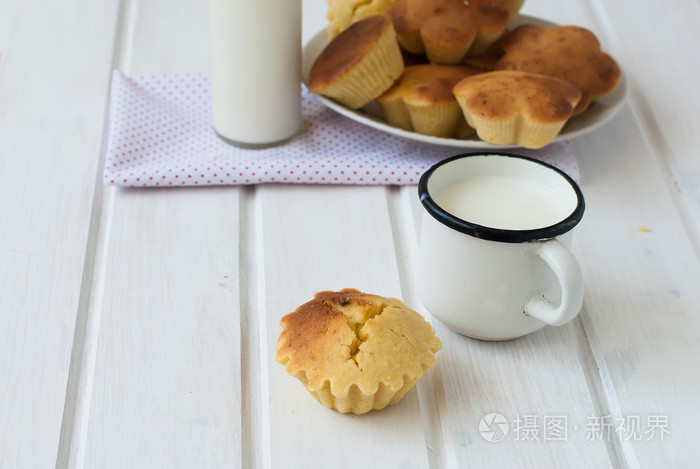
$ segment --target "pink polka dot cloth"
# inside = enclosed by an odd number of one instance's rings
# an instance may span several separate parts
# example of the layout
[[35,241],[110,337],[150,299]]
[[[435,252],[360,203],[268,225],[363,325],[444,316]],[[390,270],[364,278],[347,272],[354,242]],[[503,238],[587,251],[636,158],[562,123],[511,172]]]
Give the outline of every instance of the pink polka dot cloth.
[[[127,77],[115,70],[112,83],[109,119],[109,138],[104,174],[104,184],[131,187],[229,185],[271,183],[395,185],[416,184],[424,171],[441,159],[470,150],[418,143],[394,136],[351,120],[326,107],[302,86],[302,117],[306,130],[285,145],[264,149],[244,149],[227,144],[216,135],[210,123],[209,76],[204,74],[185,74]],[[560,168],[578,181],[579,169],[568,142],[560,142],[536,151],[520,149],[509,151],[537,158]]]

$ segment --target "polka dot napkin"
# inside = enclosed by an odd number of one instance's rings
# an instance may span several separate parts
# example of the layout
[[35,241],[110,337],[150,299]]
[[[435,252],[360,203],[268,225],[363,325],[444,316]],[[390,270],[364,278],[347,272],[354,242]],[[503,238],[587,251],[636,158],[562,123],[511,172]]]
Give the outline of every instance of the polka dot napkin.
[[[104,184],[134,187],[218,185],[233,185],[267,183],[341,184],[415,184],[425,170],[440,159],[469,150],[430,145],[409,141],[360,124],[327,108],[302,86],[302,118],[305,130],[297,137],[285,145],[266,149],[243,149],[228,144],[219,139],[210,125],[209,77],[204,74],[188,74],[127,77],[115,70],[111,91],[108,147],[104,173]],[[518,150],[513,152],[531,156],[555,165],[578,181],[579,169],[568,142],[561,142],[536,151]]]

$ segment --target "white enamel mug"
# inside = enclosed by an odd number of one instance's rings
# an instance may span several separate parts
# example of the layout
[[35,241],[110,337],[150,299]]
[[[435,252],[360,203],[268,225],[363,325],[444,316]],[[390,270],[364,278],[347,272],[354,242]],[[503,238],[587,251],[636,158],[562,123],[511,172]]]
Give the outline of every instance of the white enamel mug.
[[583,279],[579,264],[570,250],[573,229],[582,218],[585,208],[584,197],[578,185],[567,175],[555,167],[527,157],[505,153],[484,152],[458,155],[439,162],[424,173],[419,183],[419,194],[424,210],[417,269],[419,295],[427,310],[436,318],[460,334],[483,340],[508,340],[529,334],[547,325],[562,325],[574,318],[581,309],[583,294]]

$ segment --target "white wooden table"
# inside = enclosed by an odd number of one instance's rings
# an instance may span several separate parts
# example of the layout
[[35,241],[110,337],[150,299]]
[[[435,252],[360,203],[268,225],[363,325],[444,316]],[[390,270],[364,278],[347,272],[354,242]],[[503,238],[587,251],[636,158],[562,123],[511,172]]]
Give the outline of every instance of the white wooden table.
[[[366,187],[267,185],[219,188],[136,190],[102,186],[109,88],[113,68],[132,76],[209,70],[207,4],[203,0],[94,2],[83,0],[3,0],[0,4],[0,468],[269,467],[697,467],[700,461],[697,433],[700,416],[700,122],[699,2],[528,0],[522,13],[592,29],[626,72],[630,88],[627,105],[611,124],[573,141],[588,207],[573,246],[583,266],[587,291],[579,318],[563,327],[549,327],[520,340],[492,344],[468,339],[433,321],[444,344],[436,365],[397,406],[363,416],[344,416],[319,405],[273,358],[279,318],[320,290],[348,287],[401,298],[424,314],[415,292],[413,264],[420,211],[415,187]],[[502,442],[488,442],[479,432],[479,421],[489,413],[503,414],[510,432]],[[304,39],[325,27],[325,1],[304,0]],[[327,235],[321,227],[335,224],[354,227]]]

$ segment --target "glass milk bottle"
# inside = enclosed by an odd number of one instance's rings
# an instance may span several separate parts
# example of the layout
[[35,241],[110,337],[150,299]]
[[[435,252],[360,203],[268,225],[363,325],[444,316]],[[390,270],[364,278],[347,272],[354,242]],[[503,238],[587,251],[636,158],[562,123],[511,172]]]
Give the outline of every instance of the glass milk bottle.
[[283,143],[299,132],[301,125],[301,0],[210,0],[210,30],[212,69],[211,89],[213,126],[219,136],[230,143],[246,147],[267,147]]

